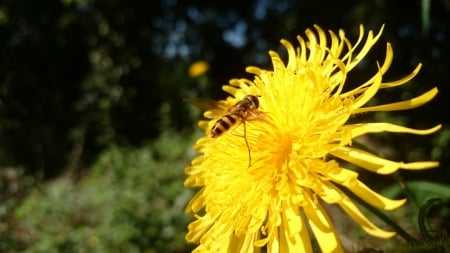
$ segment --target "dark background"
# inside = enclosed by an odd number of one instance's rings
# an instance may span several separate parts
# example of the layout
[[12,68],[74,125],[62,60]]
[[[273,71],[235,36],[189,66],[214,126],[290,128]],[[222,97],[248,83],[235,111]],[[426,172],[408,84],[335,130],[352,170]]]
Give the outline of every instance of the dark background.
[[[141,145],[159,135],[167,127],[182,131],[191,131],[193,119],[182,102],[182,97],[191,96],[219,98],[225,96],[219,89],[231,78],[245,76],[244,67],[250,64],[270,68],[267,50],[280,48],[279,39],[284,38],[294,41],[295,37],[314,24],[336,31],[342,27],[352,39],[357,37],[359,24],[376,31],[385,23],[385,32],[379,43],[377,54],[372,54],[367,62],[373,63],[384,59],[385,41],[390,41],[395,49],[394,62],[388,76],[398,77],[409,73],[419,61],[425,65],[413,85],[401,88],[414,95],[438,85],[440,92],[438,98],[419,112],[408,113],[410,126],[444,124],[448,123],[449,116],[448,103],[450,94],[447,74],[449,61],[450,9],[448,1],[295,1],[291,0],[275,1],[268,0],[246,1],[129,1],[85,0],[33,1],[11,0],[0,3],[0,166],[24,166],[29,173],[43,172],[47,176],[59,175],[74,160],[84,166],[94,159],[97,153],[110,143]],[[195,60],[206,60],[211,66],[208,76],[208,85],[199,86],[186,72],[187,66]],[[352,76],[354,82],[367,79],[364,69]],[[428,2],[430,6],[424,9],[423,4]]]

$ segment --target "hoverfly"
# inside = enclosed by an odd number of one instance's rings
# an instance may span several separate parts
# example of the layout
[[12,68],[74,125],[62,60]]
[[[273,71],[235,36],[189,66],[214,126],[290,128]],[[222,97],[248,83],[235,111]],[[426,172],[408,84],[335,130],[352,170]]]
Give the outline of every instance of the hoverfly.
[[[237,127],[242,123],[244,130],[244,134],[243,136],[248,150],[249,162],[249,168],[251,164],[251,156],[250,147],[248,141],[246,137],[246,121],[254,120],[259,119],[264,119],[264,114],[259,109],[259,101],[258,96],[252,95],[247,95],[242,99],[237,102],[233,105],[225,110],[225,112],[220,115],[212,118],[218,118],[211,129],[210,134],[211,138],[217,138],[226,132]],[[216,104],[212,107],[223,107],[223,105],[219,105],[217,101],[209,101],[208,104]]]

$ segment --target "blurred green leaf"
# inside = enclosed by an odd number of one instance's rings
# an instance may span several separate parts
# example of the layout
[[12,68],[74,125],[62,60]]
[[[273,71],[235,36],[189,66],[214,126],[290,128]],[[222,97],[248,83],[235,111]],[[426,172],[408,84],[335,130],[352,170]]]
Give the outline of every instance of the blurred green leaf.
[[[450,196],[450,185],[448,184],[435,183],[427,181],[412,181],[405,183],[408,189],[414,197],[416,203],[423,203],[427,200],[433,198],[444,198]],[[393,185],[382,190],[382,194],[391,197],[397,197],[402,195],[403,191],[399,185]]]
[[[28,239],[19,240],[24,250],[20,251],[33,253],[50,252],[186,252],[187,247],[184,241],[184,234],[189,219],[184,213],[184,208],[193,193],[183,188],[184,167],[189,164],[190,157],[189,152],[193,137],[182,137],[176,133],[170,132],[143,148],[111,147],[102,153],[89,172],[81,181],[75,182],[71,177],[63,177],[53,181],[32,192],[15,211],[16,220],[25,228]],[[11,248],[8,252],[15,252]]]

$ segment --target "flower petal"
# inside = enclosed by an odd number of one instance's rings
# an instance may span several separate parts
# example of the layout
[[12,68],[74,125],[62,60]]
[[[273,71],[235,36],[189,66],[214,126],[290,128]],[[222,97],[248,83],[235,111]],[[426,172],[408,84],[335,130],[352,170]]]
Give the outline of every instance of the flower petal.
[[398,133],[406,133],[420,135],[427,135],[435,132],[442,128],[440,124],[432,128],[420,130],[421,129],[414,129],[389,123],[379,122],[381,123],[368,123],[360,124],[346,125],[342,128],[347,130],[347,128],[351,129],[351,135],[353,138],[369,133],[391,132]]
[[[353,69],[367,54],[380,37],[383,31],[384,27],[384,25],[383,25],[377,35],[374,37],[372,31],[369,31],[366,41],[363,47],[354,58],[351,63],[349,63],[347,67],[349,71],[350,70]],[[352,47],[351,51],[354,51],[357,47],[362,38],[362,36],[364,33],[364,27],[360,25],[360,38],[359,38],[357,43]]]
[[[393,58],[393,50],[390,43],[387,43],[386,52],[386,56],[384,61],[382,65],[380,66],[379,71],[380,74],[383,75],[386,73],[390,66],[392,62]],[[372,85],[377,77],[376,74],[357,88],[359,89],[355,89],[345,93],[345,96],[355,96],[355,95],[365,91],[366,90],[368,86]],[[406,77],[395,82],[389,83],[389,84],[393,85],[394,83],[398,85],[403,84],[409,80],[417,74],[417,73],[414,72],[412,73]],[[388,83],[381,83],[380,85],[380,89],[386,87],[384,86]],[[412,74],[412,77],[408,79],[409,78]]]
[[357,114],[366,112],[377,111],[394,111],[412,109],[422,105],[428,102],[433,99],[438,92],[438,90],[436,87],[417,97],[407,100],[404,101],[387,104],[377,106],[373,106],[360,108],[355,108],[355,110],[351,113],[353,114]]
[[287,69],[288,69],[294,72],[295,71],[298,69],[296,56],[298,55],[295,52],[294,46],[289,42],[286,40],[282,39],[281,42],[281,43],[286,49],[288,53],[288,60]]
[[406,199],[398,200],[393,200],[385,197],[373,191],[360,181],[357,179],[358,175],[356,172],[343,168],[338,169],[340,170],[335,170],[327,174],[331,181],[346,187],[355,194],[362,199],[368,203],[378,208],[381,208],[385,210],[391,210],[399,207],[405,203]]
[[320,247],[322,252],[332,252],[336,253],[340,252],[344,252],[332,223],[326,212],[323,208],[318,202],[308,198],[308,205],[303,206],[303,209],[307,218],[311,229],[315,236]]
[[338,202],[339,206],[354,220],[368,233],[374,236],[382,238],[389,238],[395,235],[395,232],[386,231],[380,228],[371,222],[365,217],[354,203],[349,198],[345,197],[344,197],[342,201]]
[[363,200],[373,206],[386,210],[392,210],[397,208],[403,205],[406,201],[406,199],[395,200],[387,198],[373,191],[360,181],[358,180],[355,185],[353,185],[347,188],[350,190]]
[[274,229],[273,235],[269,240],[267,244],[267,252],[270,253],[279,253],[280,251],[280,240],[279,231],[277,228],[275,231]]
[[205,232],[204,236],[200,240],[201,245],[203,245],[205,250],[199,252],[229,252],[228,250],[232,236],[233,229],[230,224],[224,223],[219,220],[216,220],[209,230]]
[[238,237],[234,235],[232,237],[230,245],[227,251],[225,252],[234,253],[247,253],[260,252],[260,248],[259,247],[255,247],[253,243],[257,240],[257,233],[251,233]]
[[204,206],[205,205],[204,192],[204,188],[200,189],[202,190],[199,190],[186,206],[185,211],[188,213],[196,213],[201,210]]
[[408,82],[416,76],[419,72],[422,66],[423,65],[419,63],[413,71],[408,75],[398,80],[390,82],[386,82],[381,84],[380,89],[396,87],[397,86],[399,86]]
[[371,171],[375,172],[379,174],[390,174],[400,169],[408,169],[410,170],[427,169],[436,167],[440,164],[437,162],[432,162],[428,161],[422,162],[405,163],[401,162],[396,162],[381,158],[372,154],[355,148],[345,147],[339,147],[339,148],[329,153],[334,156]]
[[345,41],[343,40],[338,40],[340,39],[332,30],[328,30],[330,37],[331,41],[329,49],[329,53],[333,59],[339,59],[345,44]]
[[214,223],[216,219],[211,217],[208,213],[203,216],[195,215],[196,219],[196,220],[192,222],[188,225],[189,231],[186,235],[185,237],[186,241],[191,242],[199,242],[200,240],[203,236],[210,228]]
[[308,231],[300,214],[297,208],[287,208],[282,214],[282,221],[280,227],[280,248],[279,252],[312,252],[312,249],[309,236]]
[[[352,109],[352,113],[365,104],[376,94],[381,84],[382,76],[380,72],[379,72],[375,74],[375,77],[374,82],[371,86],[364,90],[364,92],[358,97],[355,100],[351,107]],[[345,97],[345,95],[341,95],[341,97]],[[358,87],[356,90],[359,89]]]

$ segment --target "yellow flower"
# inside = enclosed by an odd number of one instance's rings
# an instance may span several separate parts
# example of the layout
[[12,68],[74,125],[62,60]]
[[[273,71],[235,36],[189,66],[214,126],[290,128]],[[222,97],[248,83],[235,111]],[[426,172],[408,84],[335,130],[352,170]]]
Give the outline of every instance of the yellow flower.
[[200,76],[204,74],[209,70],[209,66],[208,62],[204,61],[196,61],[189,66],[188,73],[190,77],[196,77]]
[[389,174],[401,169],[415,170],[436,167],[439,163],[430,161],[406,163],[387,160],[363,150],[351,146],[352,139],[368,133],[391,132],[425,135],[437,131],[441,125],[425,130],[418,130],[388,123],[347,123],[353,115],[367,112],[404,110],[414,108],[431,100],[437,93],[436,87],[420,96],[405,101],[375,106],[364,106],[381,89],[395,87],[406,83],[417,74],[421,66],[417,66],[412,73],[396,81],[384,82],[382,78],[392,62],[393,52],[388,42],[385,61],[368,81],[351,90],[344,89],[347,75],[365,56],[380,37],[382,30],[375,36],[371,30],[364,36],[364,28],[360,26],[360,36],[353,46],[341,29],[337,35],[331,31],[327,34],[316,25],[314,30],[306,30],[306,39],[298,37],[298,49],[286,40],[281,40],[288,53],[288,63],[284,63],[276,52],[270,52],[274,70],[267,70],[248,66],[247,71],[255,75],[254,80],[234,79],[222,88],[232,95],[223,101],[218,101],[219,107],[205,112],[206,117],[227,113],[225,108],[231,108],[247,95],[255,95],[259,101],[258,112],[265,117],[249,117],[216,138],[211,137],[211,128],[216,124],[217,118],[200,123],[207,135],[197,141],[195,148],[201,155],[193,160],[185,172],[189,175],[185,182],[186,187],[201,187],[187,207],[187,212],[195,214],[196,220],[190,224],[186,240],[200,245],[193,252],[260,252],[261,248],[267,247],[267,252],[312,252],[311,236],[315,237],[322,252],[343,252],[336,230],[321,203],[337,204],[370,235],[385,238],[392,237],[395,233],[381,229],[367,219],[354,202],[339,189],[338,185],[346,188],[374,207],[390,210],[400,207],[405,201],[388,199],[373,191],[358,179],[358,173],[346,167],[342,160],[378,174]]

